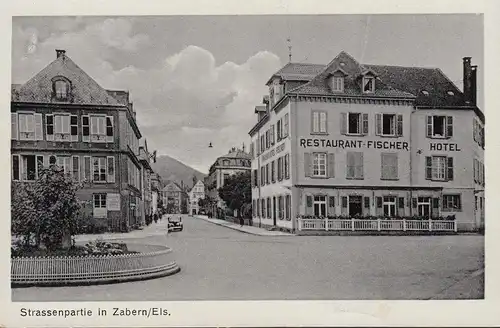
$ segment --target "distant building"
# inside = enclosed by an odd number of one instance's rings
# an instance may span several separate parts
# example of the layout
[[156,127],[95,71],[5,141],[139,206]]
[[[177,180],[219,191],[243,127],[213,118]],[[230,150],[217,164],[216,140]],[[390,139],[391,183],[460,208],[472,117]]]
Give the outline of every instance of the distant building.
[[205,188],[204,183],[200,180],[199,179],[189,192],[188,194],[189,198],[189,203],[188,205],[189,209],[189,213],[190,215],[194,215],[198,214],[200,209],[198,203],[200,199],[204,199],[205,197]]
[[170,182],[162,189],[161,194],[164,206],[169,214],[180,214],[184,212],[184,208],[187,204],[187,194],[183,184],[179,184],[175,182]]
[[84,202],[84,213],[98,225],[104,226],[113,231],[127,231],[140,224],[141,182],[141,165],[137,156],[141,135],[136,120],[136,115],[127,91],[106,90],[99,85],[67,56],[64,50],[56,50],[56,59],[23,85],[12,85],[11,111],[11,149],[12,179],[14,184],[35,181],[41,167],[56,164],[62,168],[66,174],[79,181],[87,180],[89,184],[78,192],[78,198]]
[[142,197],[141,208],[143,209],[141,212],[141,224],[144,225],[146,217],[153,215],[152,191],[151,178],[153,171],[151,165],[151,161],[156,159],[156,152],[150,153],[147,146],[147,142],[144,138],[144,140],[139,148],[139,159],[142,167],[141,170],[141,185],[143,186],[142,191]]
[[214,162],[210,168],[208,176],[207,176],[205,185],[206,193],[210,198],[216,200],[216,204],[214,204],[212,210],[214,214],[220,209],[225,210],[227,207],[224,201],[219,197],[218,190],[220,188],[224,185],[224,180],[230,176],[237,173],[251,171],[251,157],[249,153],[245,152],[245,148],[243,144],[243,149],[237,149],[234,147],[225,155],[220,157]]
[[353,218],[427,218],[455,216],[458,230],[469,231],[484,227],[484,136],[485,117],[476,104],[476,66],[472,66],[470,57],[463,58],[463,72],[464,90],[460,91],[440,69],[361,64],[344,51],[326,65],[289,63],[271,77],[268,83],[269,95],[264,98],[265,106],[257,106],[258,122],[251,130],[253,222],[263,225],[297,229],[297,218],[323,218],[329,216]]

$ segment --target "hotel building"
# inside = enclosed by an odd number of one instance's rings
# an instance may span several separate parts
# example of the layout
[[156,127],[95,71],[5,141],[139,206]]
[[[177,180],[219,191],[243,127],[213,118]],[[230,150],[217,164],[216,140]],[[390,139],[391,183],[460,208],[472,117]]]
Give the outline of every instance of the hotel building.
[[13,185],[36,180],[41,167],[53,164],[57,164],[76,180],[88,182],[83,189],[78,191],[77,195],[84,204],[84,213],[97,224],[104,226],[113,231],[129,231],[131,227],[140,225],[141,182],[140,175],[141,165],[137,156],[141,134],[136,123],[136,114],[129,99],[129,92],[106,90],[101,87],[66,55],[64,50],[56,50],[57,58],[23,85],[12,85],[11,110],[11,156]]
[[269,94],[263,98],[264,105],[254,108],[259,120],[251,130],[253,223],[258,225],[278,226],[294,230],[298,228],[298,218],[336,216],[352,218],[373,217],[395,218],[404,217],[436,218],[454,216],[459,231],[472,231],[484,227],[484,115],[476,105],[476,66],[472,66],[470,57],[463,58],[464,91],[459,90],[438,68],[426,68],[360,64],[347,53],[342,52],[327,65],[288,63],[268,80]]
[[205,198],[205,187],[202,181],[198,180],[189,192],[188,194],[189,200],[189,214],[192,215],[196,215],[198,214],[200,209],[199,206],[199,200]]

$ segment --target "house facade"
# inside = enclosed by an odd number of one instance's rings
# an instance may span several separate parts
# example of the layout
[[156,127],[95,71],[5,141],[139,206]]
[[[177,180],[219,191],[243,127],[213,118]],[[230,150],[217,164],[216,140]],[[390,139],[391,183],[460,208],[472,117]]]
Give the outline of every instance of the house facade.
[[162,189],[161,194],[163,202],[168,214],[179,214],[183,213],[183,207],[187,200],[187,195],[184,189],[184,187],[175,182],[170,182]]
[[27,183],[36,180],[41,166],[58,165],[69,175],[78,181],[86,181],[85,187],[78,192],[78,198],[84,202],[84,214],[101,226],[105,226],[112,231],[127,231],[140,224],[141,181],[140,176],[141,165],[137,157],[139,141],[141,134],[137,125],[135,112],[129,98],[129,93],[124,91],[106,90],[100,86],[68,57],[64,50],[56,50],[56,59],[23,85],[12,85],[11,112],[11,144],[12,180],[16,183]]
[[151,177],[151,188],[152,206],[152,210],[153,216],[155,213],[160,216],[160,210],[158,207],[158,202],[160,198],[161,200],[161,191],[163,188],[162,184],[162,180],[159,174],[155,172],[152,172]]
[[254,211],[254,224],[278,226],[296,230],[298,217],[316,217],[339,216],[352,218],[375,217],[393,218],[408,217],[432,218],[454,216],[460,231],[480,230],[484,225],[484,116],[476,105],[476,68],[468,57],[463,59],[464,79],[464,91],[460,90],[438,69],[360,64],[347,53],[342,52],[327,65],[288,64],[268,80],[269,95],[264,98],[264,106],[256,106],[258,122],[250,132],[252,161],[252,204]]
[[189,201],[188,205],[189,209],[189,214],[192,215],[197,215],[199,212],[200,208],[198,203],[200,199],[204,199],[205,197],[205,187],[204,183],[200,180],[199,179],[196,183],[188,193]]
[[215,200],[215,204],[213,204],[212,213],[216,213],[220,210],[225,210],[227,207],[224,201],[220,197],[217,190],[224,185],[224,181],[232,175],[238,173],[251,171],[251,159],[250,154],[245,151],[244,145],[241,150],[234,147],[230,149],[228,153],[216,159],[210,168],[208,176],[205,179],[205,193],[210,199]]
[[148,141],[144,140],[139,148],[139,158],[141,165],[141,175],[142,195],[142,199],[141,208],[143,209],[141,212],[141,221],[144,225],[147,217],[151,217],[154,213],[153,205],[152,186],[152,180],[153,170],[151,166],[151,160],[156,161],[156,153],[154,152],[151,154],[148,149],[147,142]]

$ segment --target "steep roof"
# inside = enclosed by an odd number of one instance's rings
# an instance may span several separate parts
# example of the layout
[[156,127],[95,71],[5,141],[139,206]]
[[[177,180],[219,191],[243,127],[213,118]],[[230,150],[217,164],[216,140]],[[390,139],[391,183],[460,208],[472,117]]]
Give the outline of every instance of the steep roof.
[[[443,107],[466,106],[462,91],[438,68],[410,67],[383,65],[361,64],[346,52],[342,52],[326,65],[290,63],[286,65],[273,76],[279,76],[286,80],[292,80],[297,75],[309,81],[289,92],[295,93],[317,95],[332,95],[365,96],[361,90],[360,79],[363,73],[372,72],[376,77],[375,93],[369,97],[378,97],[415,98],[416,106],[430,106]],[[346,75],[344,83],[344,93],[333,93],[328,84],[328,76],[337,71],[343,71]]]
[[122,92],[112,91],[118,94],[122,99],[119,101],[112,95],[104,89],[77,65],[66,55],[62,53],[52,62],[24,84],[20,86],[13,87],[11,99],[16,102],[47,103],[52,103],[52,78],[60,76],[64,77],[71,82],[71,90],[72,98],[71,103],[76,104],[99,105],[109,105],[116,106],[125,105]]
[[251,159],[251,158],[250,154],[247,153],[240,149],[236,149],[229,152],[225,155],[218,158],[229,158],[246,159]]

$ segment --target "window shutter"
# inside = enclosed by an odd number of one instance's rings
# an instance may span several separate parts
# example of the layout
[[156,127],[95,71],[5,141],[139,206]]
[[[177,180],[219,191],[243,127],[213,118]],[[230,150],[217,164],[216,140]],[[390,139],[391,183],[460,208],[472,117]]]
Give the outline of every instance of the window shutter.
[[284,117],[284,137],[288,137],[289,133],[289,115],[287,112]]
[[363,135],[368,135],[369,131],[368,115],[369,114],[366,113],[362,114],[362,131]]
[[432,179],[432,157],[428,156],[426,156],[425,159],[426,162],[425,167],[426,168],[425,172],[425,179],[430,180]]
[[447,179],[448,181],[452,181],[454,178],[453,158],[454,157],[448,157],[447,160]]
[[11,113],[11,139],[16,140],[18,140],[18,114],[16,113]]
[[280,158],[282,157],[278,158],[277,163],[277,180],[280,181],[282,180],[282,158]]
[[428,138],[432,137],[433,124],[432,123],[432,116],[426,116],[426,135]]
[[107,159],[107,182],[114,183],[115,181],[115,158],[112,156],[108,156]]
[[375,122],[376,126],[376,135],[381,135],[382,133],[382,114],[376,114],[376,118]]
[[[321,128],[320,129],[321,133],[322,132],[328,133],[328,114],[327,112],[323,112],[320,114],[320,118],[322,118],[323,118],[324,122],[325,129],[324,130],[324,131],[321,131]],[[321,119],[320,120],[320,127],[321,125]]]
[[330,196],[329,198],[328,196],[328,215],[335,215],[335,198],[334,196]]
[[327,176],[330,178],[334,178],[335,176],[335,163],[334,159],[335,155],[334,153],[328,153],[328,171]]
[[398,207],[400,208],[404,208],[405,206],[405,198],[403,197],[399,197],[398,200]]
[[366,208],[370,208],[370,197],[363,197],[364,201],[364,207]]
[[433,200],[433,208],[438,209],[439,207],[439,198],[435,198],[431,199]]
[[43,140],[42,120],[42,114],[38,113],[37,113],[34,114],[35,126],[35,140]]
[[306,215],[312,215],[313,213],[313,201],[312,196],[308,195],[306,197]]
[[289,179],[290,175],[290,154],[286,154],[288,155],[285,155],[285,166],[286,164],[285,177],[287,179]]
[[[85,142],[90,142],[90,117],[87,115],[83,115],[82,118],[82,141]],[[86,122],[87,124],[84,123]]]
[[356,167],[358,168],[358,173],[357,171],[356,177],[362,179],[364,178],[364,156],[362,152],[358,152],[356,157],[357,161]]
[[340,132],[343,136],[344,135],[347,133],[347,113],[341,113],[340,125]]
[[91,171],[91,157],[89,156],[85,156],[84,159],[84,180],[91,181],[93,180],[93,175]]
[[15,180],[20,180],[20,166],[19,155],[12,155],[12,179]]
[[397,115],[397,128],[396,135],[399,136],[403,136],[403,115]]
[[114,123],[113,121],[114,117],[112,116],[107,116],[106,119],[106,142],[113,142],[114,140]]
[[271,134],[270,138],[271,136],[271,145],[274,145],[275,143],[275,129],[273,124],[271,127],[270,134]]
[[314,133],[315,132],[314,127],[314,120],[315,112],[313,111],[311,111],[310,120],[310,129],[311,133]]
[[417,198],[412,198],[412,207],[416,209],[417,207]]
[[304,153],[304,169],[305,177],[311,177],[312,169],[311,153]]
[[451,116],[447,116],[446,134],[446,137],[449,138],[453,136],[453,117]]
[[376,197],[377,208],[382,208],[382,197]]

